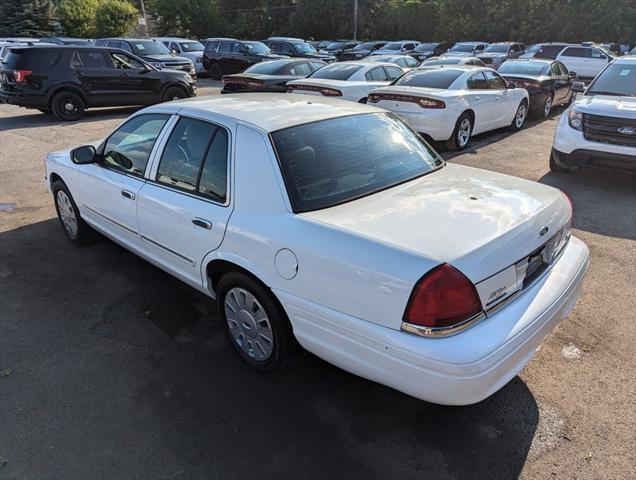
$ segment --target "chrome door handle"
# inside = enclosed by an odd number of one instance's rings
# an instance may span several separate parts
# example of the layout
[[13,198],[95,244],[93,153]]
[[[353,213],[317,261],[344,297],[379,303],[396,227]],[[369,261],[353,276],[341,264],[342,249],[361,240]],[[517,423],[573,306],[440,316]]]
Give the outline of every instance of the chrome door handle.
[[131,192],[126,190],[122,190],[121,193],[122,196],[131,200],[135,200],[135,194]]
[[191,220],[194,225],[205,229],[210,230],[212,229],[212,222],[209,221],[201,218],[196,217]]

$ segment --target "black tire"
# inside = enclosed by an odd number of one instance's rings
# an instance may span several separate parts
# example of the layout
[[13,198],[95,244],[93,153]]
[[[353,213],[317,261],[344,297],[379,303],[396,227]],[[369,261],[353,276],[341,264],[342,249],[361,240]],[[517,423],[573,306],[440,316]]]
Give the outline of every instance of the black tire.
[[[224,326],[229,343],[242,360],[251,367],[263,373],[269,373],[282,371],[298,349],[288,317],[279,303],[267,287],[247,274],[237,271],[230,271],[221,277],[216,289],[218,310]],[[253,328],[256,323],[252,316],[261,317],[258,312],[263,309],[270,328],[264,328],[265,334],[271,336],[272,340],[271,352],[267,358],[260,360],[256,358],[258,351],[257,347],[249,346],[251,342],[259,339],[258,327]],[[230,297],[228,301],[229,305],[227,312],[232,312],[232,304],[238,305],[241,300],[236,298],[242,295],[243,290],[253,296],[259,304],[257,309],[250,311],[244,308],[235,313],[236,317],[228,319],[226,312],[226,298]],[[238,335],[243,335],[243,349],[239,344],[240,339],[235,339],[232,332]],[[267,348],[267,343],[262,339],[263,345]],[[244,325],[249,322],[252,327]],[[244,317],[248,322],[243,321]]]
[[[51,189],[52,189],[57,215],[61,225],[68,238],[75,243],[80,244],[86,244],[91,242],[97,238],[96,233],[82,218],[75,202],[70,192],[67,187],[63,182],[58,180],[52,183]],[[64,219],[64,212],[69,210],[65,207],[70,207],[75,220],[76,229],[70,228]],[[69,205],[64,205],[64,197],[69,201]]]
[[[512,121],[509,127],[508,127],[510,131],[515,132],[521,130],[525,124],[528,114],[528,103],[526,99],[523,99],[520,103],[516,111]],[[518,117],[523,108],[523,117],[519,122]]]
[[171,87],[168,87],[165,91],[162,96],[162,102],[164,102],[186,98],[187,96],[186,92],[182,88],[175,86]]
[[209,74],[210,78],[214,80],[220,80],[223,74],[223,70],[221,66],[218,62],[215,62],[210,65]]
[[362,98],[357,102],[363,104],[367,104],[367,97],[363,97],[365,98]]
[[549,161],[549,166],[551,171],[557,173],[571,173],[573,169],[563,166],[559,161],[559,152],[554,149],[552,149]]
[[[457,121],[451,137],[446,143],[447,150],[458,151],[465,149],[468,145],[472,134],[473,124],[473,117],[467,112],[463,112],[460,116]],[[465,137],[462,135],[466,133],[466,120],[468,120],[469,127],[468,132],[468,138],[464,140]]]
[[37,110],[44,114],[48,114],[52,113],[51,109],[45,108],[41,109],[39,109]]
[[66,121],[75,121],[82,117],[85,111],[86,107],[84,100],[78,95],[72,92],[64,91],[56,94],[53,98],[51,104],[53,113],[59,120]]
[[550,112],[553,106],[553,102],[554,96],[555,95],[551,94],[547,96],[543,103],[539,112],[540,118],[545,119],[549,118]]

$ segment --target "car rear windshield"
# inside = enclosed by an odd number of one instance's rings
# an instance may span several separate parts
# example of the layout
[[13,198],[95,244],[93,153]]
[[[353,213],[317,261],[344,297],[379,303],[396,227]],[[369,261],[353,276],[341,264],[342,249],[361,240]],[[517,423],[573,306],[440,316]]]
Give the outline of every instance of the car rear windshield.
[[595,79],[586,92],[586,95],[593,94],[598,94],[636,97],[636,62],[628,64],[626,63],[614,63],[609,66]]
[[26,69],[35,71],[46,70],[54,66],[61,56],[61,50],[46,50],[38,48],[26,49],[14,49],[9,51],[2,62],[3,67],[14,69]]
[[297,52],[302,53],[316,53],[316,52],[315,48],[311,45],[305,42],[297,42],[293,44]]
[[347,80],[355,73],[362,69],[364,65],[357,65],[349,63],[334,63],[318,70],[309,76],[312,78],[338,80]]
[[142,56],[146,55],[171,54],[170,50],[161,42],[157,42],[150,40],[135,40],[129,42],[132,47],[134,53]]
[[249,73],[269,75],[279,74],[282,69],[290,63],[290,61],[286,59],[287,60],[278,60],[263,62],[258,63],[246,69],[244,73]]
[[305,212],[335,206],[408,181],[432,171],[444,165],[440,157],[412,130],[390,113],[369,113],[314,122],[274,132],[271,136],[294,212]]
[[551,64],[543,62],[521,61],[512,61],[508,60],[501,65],[498,69],[499,74],[519,74],[535,76],[543,75],[547,75]]
[[439,69],[427,70],[415,70],[407,73],[395,81],[395,85],[421,87],[439,89],[447,89],[465,72],[462,70],[438,68]]
[[448,65],[459,64],[462,60],[458,58],[443,58],[445,59],[429,60],[426,61],[422,64],[426,66],[433,65]]

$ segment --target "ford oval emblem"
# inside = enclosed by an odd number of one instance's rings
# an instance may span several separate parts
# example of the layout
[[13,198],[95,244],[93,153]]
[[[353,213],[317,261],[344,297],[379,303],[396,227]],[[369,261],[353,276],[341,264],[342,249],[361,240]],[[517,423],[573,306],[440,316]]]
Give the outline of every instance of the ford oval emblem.
[[628,127],[620,127],[619,129],[618,127],[618,132],[624,135],[635,135],[636,133],[636,128]]
[[540,235],[543,236],[548,233],[549,228],[547,227],[549,226],[543,226],[540,230]]

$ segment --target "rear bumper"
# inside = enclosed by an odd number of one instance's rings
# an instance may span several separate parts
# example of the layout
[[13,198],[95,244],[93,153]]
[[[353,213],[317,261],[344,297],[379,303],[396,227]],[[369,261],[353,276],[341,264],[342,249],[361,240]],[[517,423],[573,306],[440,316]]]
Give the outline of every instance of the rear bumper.
[[584,243],[572,236],[559,260],[546,273],[513,302],[468,330],[448,338],[426,338],[384,327],[334,311],[280,291],[275,292],[285,308],[292,323],[296,338],[307,350],[352,373],[385,385],[420,399],[444,405],[469,405],[483,400],[504,386],[526,365],[549,332],[570,313],[579,295],[581,284],[589,264],[589,253]]
[[29,108],[48,108],[49,99],[44,95],[37,95],[15,92],[0,91],[0,103],[9,104]]
[[[405,121],[415,130],[419,133],[427,135],[435,141],[446,141],[451,137],[457,120],[457,115],[453,110],[447,109],[422,109],[424,113],[416,113],[392,111]],[[378,102],[377,106],[384,108],[382,102]]]

